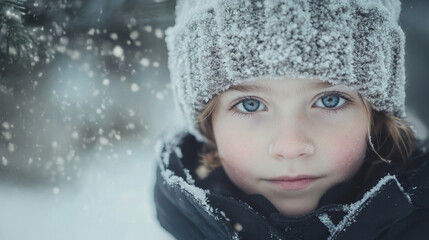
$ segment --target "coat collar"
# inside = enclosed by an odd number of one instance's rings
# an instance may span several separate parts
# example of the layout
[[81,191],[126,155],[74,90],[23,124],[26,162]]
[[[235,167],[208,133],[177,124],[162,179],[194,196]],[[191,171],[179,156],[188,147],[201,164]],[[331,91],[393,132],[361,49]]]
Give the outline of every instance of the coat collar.
[[[361,192],[356,195],[360,196],[356,200],[349,203],[331,203],[326,205],[322,205],[316,210],[308,214],[302,216],[291,218],[285,217],[279,213],[269,201],[261,195],[250,195],[234,194],[235,198],[219,197],[226,196],[219,193],[212,192],[209,196],[213,203],[218,207],[229,206],[234,206],[231,208],[223,208],[227,216],[233,221],[239,222],[244,227],[251,227],[255,222],[255,218],[263,221],[264,223],[274,227],[278,230],[277,234],[286,239],[313,239],[317,238],[340,239],[373,239],[390,226],[397,221],[413,212],[417,207],[413,205],[411,196],[406,192],[396,176],[388,173],[377,181],[375,185],[364,187]],[[337,193],[340,197],[350,195],[350,191],[340,191],[355,184],[356,177],[354,180],[344,184],[340,184],[323,196],[328,199],[329,195]],[[235,188],[224,184],[226,191],[231,192]],[[243,212],[250,215],[243,219]],[[240,204],[235,200],[239,198]],[[264,226],[261,222],[258,226]],[[351,231],[354,235],[349,235]]]

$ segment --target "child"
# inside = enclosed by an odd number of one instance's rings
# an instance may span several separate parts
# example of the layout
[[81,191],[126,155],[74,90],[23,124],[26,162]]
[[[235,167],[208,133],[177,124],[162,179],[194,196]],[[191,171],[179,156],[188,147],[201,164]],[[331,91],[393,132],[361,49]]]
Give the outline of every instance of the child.
[[166,31],[170,71],[177,103],[190,129],[164,138],[158,149],[160,158],[155,189],[157,215],[161,225],[178,239],[425,239],[429,233],[429,184],[428,153],[405,121],[404,98],[404,35],[398,24],[400,9],[400,0],[267,0],[263,1],[237,0],[181,0],[176,7],[176,25]]

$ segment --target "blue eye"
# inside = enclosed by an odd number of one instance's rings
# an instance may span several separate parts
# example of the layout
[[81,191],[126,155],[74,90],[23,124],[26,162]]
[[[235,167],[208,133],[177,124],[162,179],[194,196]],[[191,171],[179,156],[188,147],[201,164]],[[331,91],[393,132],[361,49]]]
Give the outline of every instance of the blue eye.
[[346,99],[340,96],[334,95],[326,95],[318,99],[315,105],[319,107],[331,109],[333,108],[337,108],[344,104],[346,101]]
[[247,99],[238,103],[237,106],[238,109],[243,112],[254,112],[259,110],[263,110],[265,105],[258,100],[254,99]]

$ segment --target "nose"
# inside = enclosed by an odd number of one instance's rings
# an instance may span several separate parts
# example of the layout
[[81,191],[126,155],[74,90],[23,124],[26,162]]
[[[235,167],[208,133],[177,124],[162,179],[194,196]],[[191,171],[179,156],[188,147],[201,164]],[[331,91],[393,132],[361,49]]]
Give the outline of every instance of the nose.
[[275,132],[269,145],[268,151],[270,155],[277,159],[291,159],[304,158],[309,156],[313,154],[315,150],[315,147],[308,135],[307,129],[299,123],[291,125],[289,121],[290,126],[283,126],[289,123],[283,123],[279,130],[280,131]]

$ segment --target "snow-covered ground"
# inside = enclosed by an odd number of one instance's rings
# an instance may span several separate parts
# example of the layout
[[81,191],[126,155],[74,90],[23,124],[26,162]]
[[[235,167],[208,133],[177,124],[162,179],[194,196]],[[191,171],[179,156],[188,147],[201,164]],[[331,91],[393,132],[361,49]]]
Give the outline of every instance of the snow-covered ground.
[[94,163],[86,168],[79,179],[68,185],[63,186],[25,187],[10,184],[0,183],[0,240],[88,240],[101,239],[105,240],[170,239],[174,239],[161,228],[157,222],[153,200],[153,187],[155,179],[155,160],[153,151],[148,147],[147,148],[136,146],[135,149],[122,151],[117,149],[118,157],[110,160],[99,154],[88,157],[95,159]]

